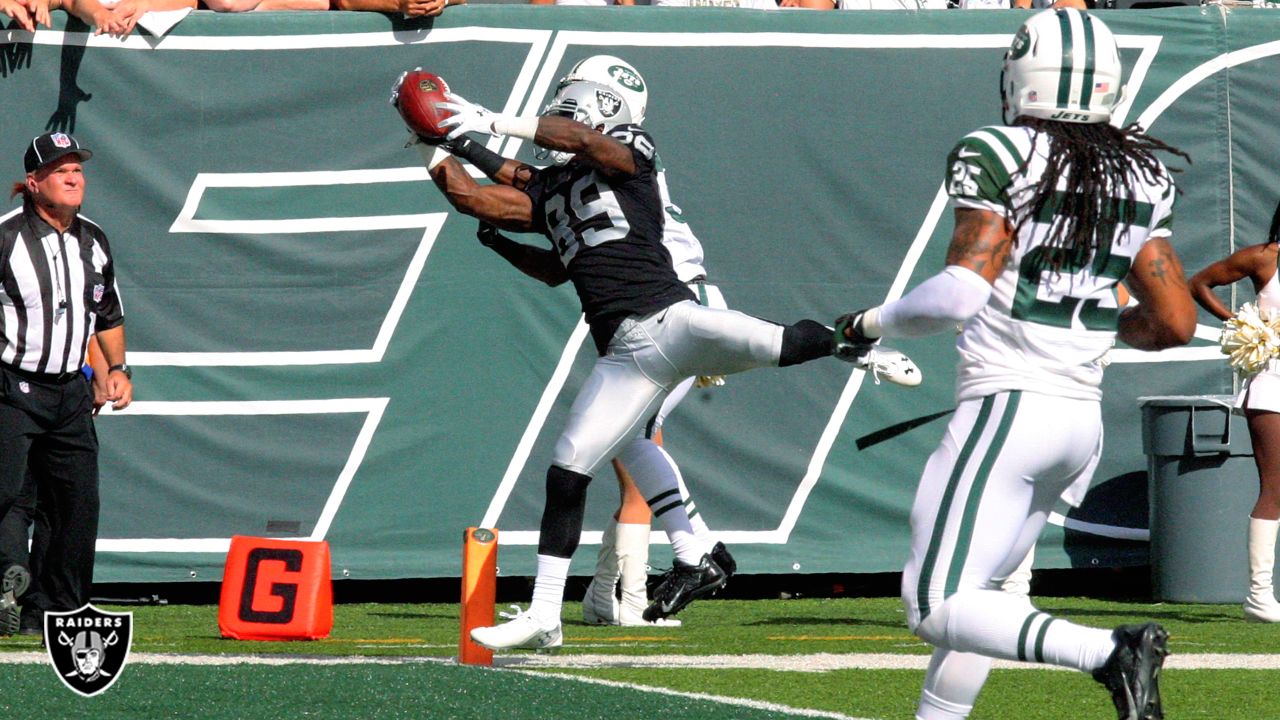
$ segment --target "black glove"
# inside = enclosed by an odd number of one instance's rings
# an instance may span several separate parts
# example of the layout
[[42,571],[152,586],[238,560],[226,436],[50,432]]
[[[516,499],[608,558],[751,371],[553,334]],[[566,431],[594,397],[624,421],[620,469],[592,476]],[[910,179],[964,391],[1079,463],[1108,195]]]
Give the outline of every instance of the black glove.
[[839,357],[854,357],[863,355],[870,346],[878,340],[865,334],[862,324],[862,318],[867,309],[841,315],[836,321],[832,341],[833,354]]
[[862,319],[866,309],[844,314],[837,318],[835,327],[837,334],[847,341],[856,344],[871,344],[880,338],[871,337],[864,333]]
[[510,242],[510,240],[501,234],[497,227],[487,222],[481,221],[477,231],[477,238],[482,245],[491,248],[503,241]]

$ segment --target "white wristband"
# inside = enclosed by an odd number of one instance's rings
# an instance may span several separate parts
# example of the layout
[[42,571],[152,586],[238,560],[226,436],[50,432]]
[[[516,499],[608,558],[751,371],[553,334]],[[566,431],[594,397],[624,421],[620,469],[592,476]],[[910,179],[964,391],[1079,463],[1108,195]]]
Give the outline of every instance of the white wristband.
[[881,338],[883,331],[880,321],[880,306],[876,306],[868,309],[863,312],[860,322],[861,330],[864,336],[874,339]]
[[449,152],[439,145],[431,145],[424,143],[416,143],[414,146],[420,153],[426,165],[426,169],[432,170],[451,155]]
[[518,117],[499,115],[493,120],[492,127],[495,134],[515,137],[532,141],[535,137],[538,127],[540,118],[536,116]]

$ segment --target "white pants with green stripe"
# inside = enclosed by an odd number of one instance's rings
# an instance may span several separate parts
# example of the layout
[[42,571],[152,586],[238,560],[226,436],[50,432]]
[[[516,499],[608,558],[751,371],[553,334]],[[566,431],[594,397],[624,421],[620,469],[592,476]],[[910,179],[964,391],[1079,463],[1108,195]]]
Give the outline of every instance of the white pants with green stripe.
[[908,624],[914,630],[950,596],[964,589],[993,589],[1015,569],[1037,539],[1060,495],[1075,483],[1088,484],[1102,452],[1101,403],[1018,391],[960,402],[939,448],[930,456],[919,485],[911,513],[912,551],[903,576],[903,596],[908,612]]
[[1027,599],[1000,591],[1000,582],[1016,568],[1038,537],[1059,497],[1078,483],[1087,487],[1102,452],[1101,403],[1016,391],[960,402],[939,448],[928,458],[911,513],[912,551],[903,575],[902,593],[911,630],[938,648],[927,673],[919,718],[965,717],[985,679],[990,657],[1051,663],[1084,670],[1099,666],[1111,650],[1110,632],[1073,625],[1036,611]]

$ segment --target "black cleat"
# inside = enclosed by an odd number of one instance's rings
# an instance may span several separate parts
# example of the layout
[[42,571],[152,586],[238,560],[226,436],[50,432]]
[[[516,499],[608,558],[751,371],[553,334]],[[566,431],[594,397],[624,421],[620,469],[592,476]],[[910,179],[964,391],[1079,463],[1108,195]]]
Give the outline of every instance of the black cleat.
[[707,553],[696,566],[686,564],[677,559],[673,563],[673,567],[665,573],[653,594],[654,600],[643,612],[644,621],[652,622],[676,614],[694,600],[712,595],[727,583],[728,575],[712,558],[712,554]]
[[710,552],[710,556],[713,562],[723,570],[726,576],[726,580],[736,574],[737,567],[736,562],[725,546],[722,542],[717,541]]
[[1168,633],[1158,624],[1152,622],[1140,625],[1123,625],[1112,631],[1116,647],[1103,666],[1093,672],[1093,677],[1110,691],[1120,720],[1164,720],[1158,683],[1160,671],[1168,652],[1167,645]]

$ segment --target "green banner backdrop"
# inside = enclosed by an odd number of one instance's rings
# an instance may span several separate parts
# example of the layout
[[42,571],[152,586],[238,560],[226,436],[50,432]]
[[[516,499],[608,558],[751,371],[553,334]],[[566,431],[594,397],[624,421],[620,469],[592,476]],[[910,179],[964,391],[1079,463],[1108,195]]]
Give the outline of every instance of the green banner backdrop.
[[[327,539],[337,578],[456,577],[463,531],[470,524],[500,528],[502,574],[530,574],[550,447],[591,358],[571,288],[550,289],[526,278],[474,241],[475,222],[452,211],[429,182],[386,96],[400,70],[420,66],[441,73],[462,96],[507,113],[536,113],[569,65],[590,53],[620,54],[641,71],[652,88],[647,123],[669,170],[673,197],[706,246],[710,274],[735,309],[782,321],[823,319],[894,297],[940,268],[952,225],[942,191],[945,153],[968,130],[999,121],[997,80],[1002,52],[1024,15],[1018,12],[773,12],[645,7],[613,9],[480,5],[453,7],[433,24],[364,13],[193,13],[165,37],[95,38],[81,27],[0,32],[0,166],[16,181],[25,144],[45,128],[70,130],[93,151],[85,213],[105,226],[117,254],[137,396],[132,409],[100,417],[103,500],[99,581],[217,580],[231,534]],[[733,376],[723,388],[693,392],[667,426],[668,444],[711,527],[723,531],[746,573],[884,572],[899,569],[907,553],[907,515],[917,477],[953,409],[953,342],[935,337],[900,344],[922,366],[927,382],[915,391],[875,383],[835,360]],[[1117,33],[1130,74],[1123,115],[1193,156],[1182,174],[1174,241],[1189,271],[1264,237],[1277,194],[1276,115],[1280,12],[1199,8],[1101,13]],[[1232,392],[1232,377],[1216,348],[1216,325],[1206,316],[1192,347],[1153,355],[1117,348],[1106,381],[1107,451],[1085,507],[1053,516],[1037,560],[1040,567],[1134,565],[1147,560],[1146,459],[1142,451],[1137,396]],[[585,541],[593,544],[618,495],[607,473],[590,492]],[[530,157],[518,140],[492,141],[490,148]],[[575,573],[587,573],[594,551],[587,546],[575,561]]]

